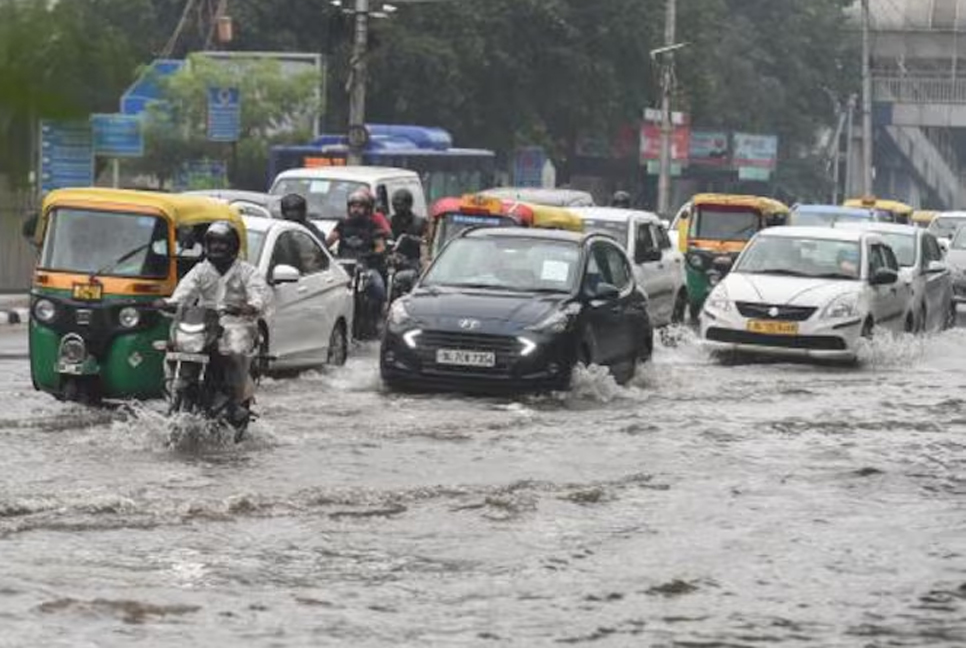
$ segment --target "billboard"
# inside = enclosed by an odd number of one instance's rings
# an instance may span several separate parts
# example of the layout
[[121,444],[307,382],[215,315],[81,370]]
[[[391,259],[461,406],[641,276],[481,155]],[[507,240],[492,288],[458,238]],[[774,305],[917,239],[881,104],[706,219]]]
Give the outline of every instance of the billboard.
[[729,133],[725,131],[715,131],[693,130],[690,137],[689,158],[691,164],[706,166],[725,167],[730,163],[729,144]]

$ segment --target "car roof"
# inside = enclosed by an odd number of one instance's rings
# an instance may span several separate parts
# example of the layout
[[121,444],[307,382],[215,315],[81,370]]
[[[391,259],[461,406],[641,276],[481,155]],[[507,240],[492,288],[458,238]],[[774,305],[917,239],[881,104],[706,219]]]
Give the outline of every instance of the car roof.
[[545,205],[565,207],[580,205],[589,206],[594,204],[593,196],[588,192],[580,190],[557,188],[523,187],[495,187],[478,192],[482,195],[507,199],[513,199]]
[[834,228],[847,229],[852,229],[870,231],[885,234],[903,234],[915,236],[920,232],[924,232],[923,228],[908,224],[904,224],[872,221],[858,223],[852,222],[836,223]]
[[392,167],[366,166],[346,166],[338,167],[299,168],[286,170],[277,176],[275,182],[281,179],[296,178],[328,179],[341,180],[352,180],[362,182],[370,182],[393,177],[411,177],[418,178],[418,174],[411,170]]
[[758,233],[758,237],[779,238],[802,238],[859,242],[864,238],[875,234],[867,230],[840,228],[800,226],[777,226],[764,229]]
[[833,214],[864,216],[872,217],[874,213],[872,209],[859,207],[845,207],[836,205],[818,204],[797,204],[792,209],[792,213],[796,213],[800,211],[820,211],[824,213]]
[[235,201],[246,201],[264,206],[268,206],[279,198],[271,194],[251,191],[228,189],[211,189],[209,190],[195,190],[183,192],[186,195],[206,196],[230,202]]
[[568,211],[572,212],[582,219],[589,219],[610,222],[621,223],[625,223],[633,218],[657,224],[662,220],[654,213],[645,211],[602,206],[595,206],[593,207],[569,207]]
[[937,213],[934,220],[943,219],[961,219],[966,218],[966,211],[950,211],[946,212],[941,212]]
[[560,241],[579,243],[588,238],[586,234],[567,230],[515,227],[481,227],[467,230],[464,236],[474,238],[525,238]]

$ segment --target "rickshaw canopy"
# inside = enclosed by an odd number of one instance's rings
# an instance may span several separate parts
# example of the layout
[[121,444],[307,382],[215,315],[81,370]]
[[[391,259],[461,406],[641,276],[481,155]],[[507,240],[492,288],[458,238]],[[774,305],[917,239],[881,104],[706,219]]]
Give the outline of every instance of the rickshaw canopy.
[[564,208],[489,197],[478,195],[466,195],[460,198],[453,197],[443,198],[435,202],[431,209],[431,219],[437,223],[444,215],[453,213],[490,215],[510,218],[517,222],[520,226],[577,231],[583,231],[583,221],[579,216]]
[[791,211],[785,204],[772,198],[747,195],[704,193],[694,195],[691,201],[694,207],[712,207],[710,206],[745,208],[753,209],[764,215],[787,214]]
[[919,225],[925,226],[932,222],[935,219],[939,212],[932,210],[917,210],[912,212],[912,222]]
[[176,228],[191,227],[222,220],[230,222],[238,231],[243,254],[247,252],[247,238],[244,222],[236,208],[206,196],[189,195],[133,190],[102,188],[83,188],[79,189],[60,189],[51,192],[45,197],[35,235],[36,243],[42,244],[51,211],[57,208],[82,208],[110,212],[122,212],[126,211],[163,216]]
[[909,205],[895,200],[885,199],[880,199],[873,197],[865,197],[861,198],[855,198],[846,200],[843,205],[847,207],[860,207],[873,208],[894,213],[908,216],[913,213],[913,208]]

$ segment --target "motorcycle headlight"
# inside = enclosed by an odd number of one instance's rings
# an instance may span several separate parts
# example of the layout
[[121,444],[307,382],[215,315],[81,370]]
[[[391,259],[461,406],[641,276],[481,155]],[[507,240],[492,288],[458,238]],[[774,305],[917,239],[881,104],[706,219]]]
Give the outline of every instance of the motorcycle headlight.
[[722,287],[717,287],[708,298],[705,304],[705,309],[710,310],[715,310],[725,312],[729,312],[732,308],[732,304],[728,297],[727,291]]
[[829,319],[853,317],[858,314],[858,295],[849,293],[839,296],[832,300],[825,308],[822,313],[822,317]]
[[398,326],[403,324],[413,319],[406,306],[405,300],[401,299],[397,299],[392,305],[389,312],[388,320],[391,325]]
[[187,353],[200,353],[204,350],[205,342],[205,336],[204,332],[188,332],[176,330],[174,336],[174,342],[177,349]]
[[39,299],[34,306],[34,314],[37,319],[42,322],[47,323],[53,320],[56,314],[56,308],[53,302],[47,299]]
[[139,311],[133,307],[124,307],[119,313],[118,319],[121,326],[125,328],[133,328],[139,324],[141,316]]

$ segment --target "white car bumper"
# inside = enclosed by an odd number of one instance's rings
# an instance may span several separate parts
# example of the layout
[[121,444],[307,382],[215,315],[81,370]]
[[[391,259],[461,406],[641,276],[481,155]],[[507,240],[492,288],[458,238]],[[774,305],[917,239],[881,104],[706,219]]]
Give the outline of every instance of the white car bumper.
[[792,335],[755,333],[748,330],[749,319],[738,313],[732,304],[732,310],[726,311],[704,309],[699,320],[702,345],[713,351],[734,351],[773,356],[849,361],[856,359],[863,321],[862,316],[834,319],[818,319],[814,314],[809,320],[798,322],[798,334]]

